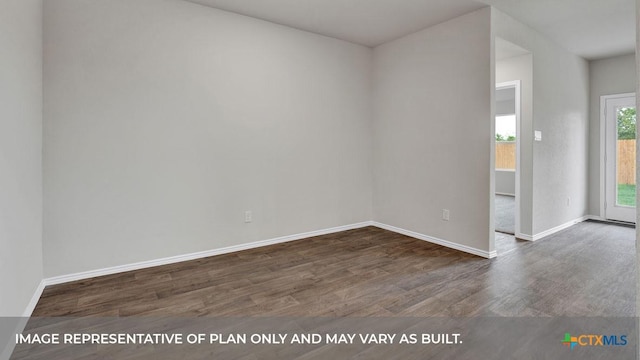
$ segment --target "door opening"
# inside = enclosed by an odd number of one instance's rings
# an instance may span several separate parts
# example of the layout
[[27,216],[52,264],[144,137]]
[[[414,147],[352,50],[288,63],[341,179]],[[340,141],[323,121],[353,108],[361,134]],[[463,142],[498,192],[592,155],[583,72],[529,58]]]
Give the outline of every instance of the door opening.
[[495,229],[499,232],[513,235],[519,233],[519,148],[520,126],[520,80],[496,84],[495,153]]
[[604,200],[601,205],[605,219],[635,223],[636,216],[636,106],[635,93],[605,96],[601,97],[601,107],[605,139],[603,156],[604,166]]

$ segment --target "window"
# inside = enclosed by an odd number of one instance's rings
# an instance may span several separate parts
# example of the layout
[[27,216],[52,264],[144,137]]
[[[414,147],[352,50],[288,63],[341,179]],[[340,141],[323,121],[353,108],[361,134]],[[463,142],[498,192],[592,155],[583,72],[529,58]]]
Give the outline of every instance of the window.
[[496,161],[495,159],[496,169],[507,170],[516,170],[516,116],[514,115],[496,116]]

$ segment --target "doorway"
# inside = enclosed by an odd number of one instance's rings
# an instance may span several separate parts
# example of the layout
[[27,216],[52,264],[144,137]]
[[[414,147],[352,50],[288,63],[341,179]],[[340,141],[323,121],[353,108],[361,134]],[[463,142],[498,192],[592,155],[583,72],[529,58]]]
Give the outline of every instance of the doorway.
[[496,85],[495,124],[495,200],[495,231],[505,234],[516,235],[518,228],[518,215],[519,205],[518,201],[519,185],[519,156],[520,118],[520,81],[503,82]]
[[[531,52],[502,38],[495,37],[495,82],[494,86],[492,136],[495,137],[492,146],[493,162],[490,164],[494,182],[490,193],[493,207],[491,222],[492,230],[500,230],[494,232],[492,248],[499,257],[518,249],[530,240],[531,226],[532,177],[531,177],[533,137],[532,121],[533,93],[533,60]],[[501,213],[508,214],[509,229],[504,229],[500,223]],[[496,139],[512,143],[509,145],[502,145]],[[496,200],[508,200],[507,204],[497,203]],[[510,161],[505,161],[502,155],[508,155]],[[515,120],[515,140],[513,136],[514,118]],[[510,122],[506,126],[499,122]],[[508,149],[497,149],[500,145]],[[509,128],[504,131],[503,126]]]
[[636,98],[634,93],[603,96],[601,100],[602,122],[604,138],[604,183],[603,212],[606,219],[610,220],[635,223],[636,215]]

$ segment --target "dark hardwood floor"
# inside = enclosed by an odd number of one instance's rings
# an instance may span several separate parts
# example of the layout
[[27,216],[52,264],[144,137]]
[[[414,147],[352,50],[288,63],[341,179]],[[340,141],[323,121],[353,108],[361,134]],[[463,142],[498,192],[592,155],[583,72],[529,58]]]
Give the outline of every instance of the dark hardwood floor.
[[514,235],[499,232],[495,231],[495,249],[499,257],[500,256],[504,255],[521,247],[531,243],[530,241],[517,239]]
[[356,316],[563,316],[635,316],[635,229],[591,222],[585,222],[535,243],[528,243],[493,260],[488,260],[376,228],[370,227],[225,255],[47,287],[34,311],[33,316]]

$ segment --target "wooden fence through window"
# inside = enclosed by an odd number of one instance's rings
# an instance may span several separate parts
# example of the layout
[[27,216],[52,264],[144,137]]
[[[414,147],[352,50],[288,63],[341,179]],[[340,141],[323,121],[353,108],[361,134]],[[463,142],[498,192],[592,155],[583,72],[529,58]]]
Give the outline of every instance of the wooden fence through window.
[[516,166],[516,142],[496,142],[495,161],[496,165],[496,169],[508,169],[515,170]]
[[636,184],[636,174],[635,170],[636,158],[636,140],[617,140],[617,184]]
[[[618,184],[636,184],[636,174],[635,170],[636,158],[636,140],[618,140],[617,145],[617,174]],[[515,170],[516,164],[516,142],[496,142],[495,161],[496,165],[496,169],[510,169]]]

